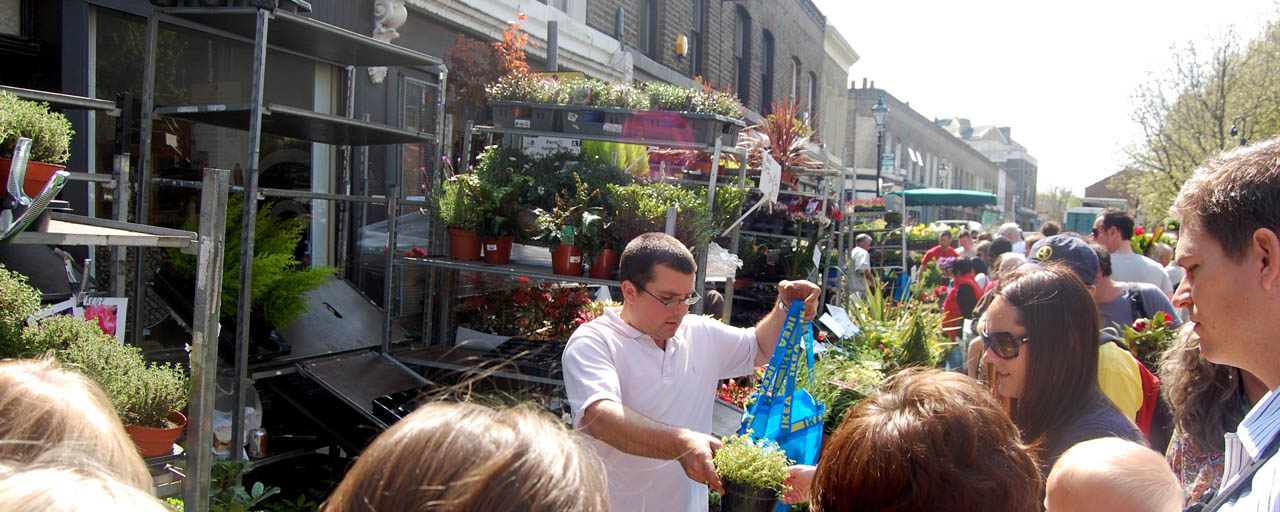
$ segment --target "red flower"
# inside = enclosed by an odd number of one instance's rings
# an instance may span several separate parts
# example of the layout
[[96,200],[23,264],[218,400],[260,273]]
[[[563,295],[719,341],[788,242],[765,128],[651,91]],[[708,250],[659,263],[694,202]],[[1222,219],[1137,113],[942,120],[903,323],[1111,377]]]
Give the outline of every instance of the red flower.
[[413,247],[412,250],[412,254],[419,257],[427,257],[427,253],[422,248],[418,247]]
[[1171,323],[1173,319],[1171,315],[1167,312],[1163,312],[1164,318],[1165,323]]
[[1136,235],[1140,235],[1144,234],[1144,230],[1142,226],[1136,226],[1134,234]]
[[1149,322],[1146,318],[1141,318],[1133,321],[1132,328],[1137,332],[1142,332],[1146,331],[1150,327]]

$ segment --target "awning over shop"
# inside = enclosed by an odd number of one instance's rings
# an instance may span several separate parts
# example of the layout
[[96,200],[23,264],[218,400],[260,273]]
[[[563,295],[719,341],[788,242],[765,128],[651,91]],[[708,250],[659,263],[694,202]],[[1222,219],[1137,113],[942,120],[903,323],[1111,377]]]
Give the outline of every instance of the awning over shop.
[[926,188],[889,192],[888,195],[901,195],[905,197],[907,206],[973,206],[994,205],[998,203],[995,195],[990,193],[977,191],[958,189]]

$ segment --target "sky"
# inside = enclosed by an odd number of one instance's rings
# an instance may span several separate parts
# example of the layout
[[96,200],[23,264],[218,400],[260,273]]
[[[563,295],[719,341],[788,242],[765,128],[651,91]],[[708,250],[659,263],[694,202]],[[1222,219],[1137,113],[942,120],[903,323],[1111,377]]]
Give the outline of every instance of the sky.
[[1245,40],[1257,36],[1268,19],[1280,18],[1280,0],[1125,0],[1061,2],[1014,0],[904,0],[881,2],[842,0],[813,0],[860,57],[850,70],[850,80],[860,87],[864,77],[928,118],[966,117],[976,125],[1010,126],[1014,138],[1039,162],[1038,190],[1064,185],[1081,197],[1086,187],[1118,171],[1126,161],[1124,149],[1140,141],[1141,129],[1132,119],[1134,92],[1143,84],[1168,73],[1173,63],[1174,48],[1194,44],[1199,48],[1213,48],[1230,28]]

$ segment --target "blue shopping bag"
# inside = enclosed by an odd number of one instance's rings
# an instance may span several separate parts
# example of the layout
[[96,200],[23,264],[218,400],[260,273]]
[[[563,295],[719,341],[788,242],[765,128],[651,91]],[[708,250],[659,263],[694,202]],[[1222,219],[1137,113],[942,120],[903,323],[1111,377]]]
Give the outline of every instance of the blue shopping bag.
[[[813,385],[812,371],[814,362],[813,345],[810,322],[803,321],[804,303],[797,300],[792,302],[775,350],[752,405],[742,421],[739,434],[751,429],[753,438],[774,440],[796,464],[815,465],[822,442],[824,405],[818,403],[806,389],[796,390],[796,377],[801,364],[807,364],[810,386]],[[789,505],[778,504],[774,512],[789,511]]]

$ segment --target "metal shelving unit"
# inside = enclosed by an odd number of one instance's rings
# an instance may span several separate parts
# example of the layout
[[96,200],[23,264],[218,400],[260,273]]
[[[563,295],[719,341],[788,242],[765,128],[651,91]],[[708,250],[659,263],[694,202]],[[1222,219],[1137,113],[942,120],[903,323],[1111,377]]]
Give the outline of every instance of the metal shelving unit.
[[[259,199],[268,195],[339,202],[340,261],[346,258],[345,236],[351,231],[352,213],[340,207],[347,202],[386,204],[389,213],[388,242],[394,248],[396,232],[395,220],[399,205],[399,175],[388,171],[386,197],[381,199],[351,195],[350,166],[342,165],[336,194],[325,191],[284,191],[259,188],[259,148],[263,133],[340,146],[344,155],[349,155],[349,147],[438,141],[443,129],[443,102],[447,71],[440,59],[381,41],[292,12],[245,7],[156,9],[148,19],[143,84],[137,211],[137,222],[147,224],[151,185],[196,187],[196,183],[177,180],[153,180],[150,162],[153,126],[157,116],[249,131],[243,191],[245,197],[241,246],[241,289],[235,339],[233,422],[231,439],[242,439],[245,426],[243,405],[250,380],[248,358],[250,293],[253,267],[255,222]],[[157,108],[155,87],[157,46],[161,20],[252,44],[252,80],[248,104],[169,105]],[[357,66],[411,66],[434,73],[437,94],[434,135],[354,119],[354,86]],[[387,356],[392,339],[393,251],[387,251],[381,341],[373,355],[345,354],[324,359],[299,360],[295,371],[311,377],[347,403],[367,394],[361,386],[381,392],[399,385],[422,385],[426,381]],[[265,102],[264,91],[268,47],[339,68],[346,86],[341,116]],[[189,471],[183,496],[189,510],[206,511],[209,501],[209,460],[212,435],[198,435],[189,450]],[[210,424],[212,412],[212,392],[199,396],[208,406],[195,408],[192,423]],[[135,302],[140,304],[144,291],[142,280],[148,267],[141,253],[135,266]],[[224,199],[215,215],[203,216],[201,226],[216,224],[220,234],[225,222],[225,182]],[[351,370],[364,377],[348,383],[340,377],[352,368],[378,366],[379,372]],[[214,372],[205,370],[201,390],[212,390]],[[136,316],[134,338],[141,339],[140,318]],[[205,356],[209,370],[216,366],[216,356]],[[366,405],[356,404],[356,408],[370,417]],[[212,323],[217,325],[217,309],[215,305]],[[240,458],[241,450],[232,450],[233,458]],[[402,383],[389,382],[403,376]],[[199,185],[208,193],[208,183]],[[207,350],[216,354],[216,344]]]

